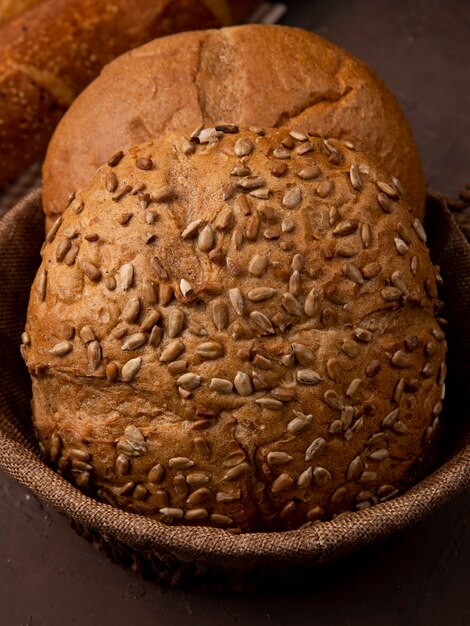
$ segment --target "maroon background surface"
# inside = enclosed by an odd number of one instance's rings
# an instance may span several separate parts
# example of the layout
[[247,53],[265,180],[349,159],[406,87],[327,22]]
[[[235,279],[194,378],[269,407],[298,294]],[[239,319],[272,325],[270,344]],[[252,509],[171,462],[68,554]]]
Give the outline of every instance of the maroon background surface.
[[[470,496],[461,496],[427,521],[360,556],[349,567],[337,567],[327,578],[306,580],[306,589],[298,593],[257,596],[199,595],[186,591],[161,588],[110,562],[74,533],[60,515],[42,506],[35,497],[1,473],[0,478],[0,626],[106,626],[162,624],[166,626],[252,624],[267,626],[313,623],[317,626],[461,626],[470,625],[469,579],[470,575]],[[374,67],[397,95],[411,121],[422,156],[429,184],[452,195],[470,179],[470,1],[430,0],[292,0],[283,23],[311,29],[344,47]]]

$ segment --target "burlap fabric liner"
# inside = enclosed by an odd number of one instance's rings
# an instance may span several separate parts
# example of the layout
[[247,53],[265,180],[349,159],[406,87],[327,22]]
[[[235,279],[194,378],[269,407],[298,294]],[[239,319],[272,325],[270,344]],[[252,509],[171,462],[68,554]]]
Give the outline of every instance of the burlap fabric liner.
[[0,299],[2,313],[0,323],[2,345],[0,403],[0,467],[40,497],[44,502],[65,514],[87,534],[101,537],[161,563],[194,563],[197,567],[248,568],[271,566],[319,565],[393,534],[426,517],[470,485],[470,459],[468,401],[461,390],[470,387],[470,374],[467,356],[470,348],[470,248],[444,204],[434,197],[427,201],[432,230],[438,233],[435,255],[441,266],[446,285],[444,296],[449,304],[445,313],[449,323],[450,366],[449,387],[445,418],[449,451],[448,460],[429,476],[403,495],[393,500],[327,523],[293,532],[231,535],[223,530],[199,527],[171,527],[138,515],[126,513],[86,497],[44,464],[38,456],[30,420],[30,391],[29,378],[18,350],[24,322],[30,286],[38,265],[43,225],[39,189],[24,199],[0,221]]

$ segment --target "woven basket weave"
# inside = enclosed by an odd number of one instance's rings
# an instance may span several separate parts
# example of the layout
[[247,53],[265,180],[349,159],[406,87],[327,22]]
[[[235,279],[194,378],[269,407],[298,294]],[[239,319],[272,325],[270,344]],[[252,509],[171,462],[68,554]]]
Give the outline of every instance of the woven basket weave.
[[3,383],[0,388],[0,468],[29,488],[45,502],[66,515],[77,530],[95,543],[115,560],[132,565],[146,575],[174,584],[190,584],[194,587],[243,588],[256,586],[260,580],[296,580],[308,569],[322,565],[390,536],[424,518],[470,486],[470,401],[470,248],[446,206],[445,199],[437,194],[428,195],[427,228],[434,262],[439,264],[444,281],[442,296],[447,303],[443,314],[448,319],[449,371],[438,468],[403,495],[391,501],[306,529],[281,533],[267,533],[232,535],[222,530],[202,527],[172,527],[138,515],[126,513],[87,497],[45,465],[39,457],[30,418],[30,380],[19,352],[20,337],[23,330],[30,286],[40,260],[39,255],[43,230],[43,216],[40,203],[40,189],[25,198],[0,221],[0,330],[3,349],[0,370]]

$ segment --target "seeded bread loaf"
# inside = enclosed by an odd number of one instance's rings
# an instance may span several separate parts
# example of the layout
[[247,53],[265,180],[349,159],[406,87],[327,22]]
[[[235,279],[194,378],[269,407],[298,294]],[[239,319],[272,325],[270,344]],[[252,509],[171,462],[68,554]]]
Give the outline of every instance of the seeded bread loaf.
[[289,27],[258,25],[249,25],[215,31],[193,32],[160,39],[121,57],[106,67],[99,78],[78,98],[60,124],[50,144],[43,170],[43,203],[51,225],[54,216],[64,210],[70,194],[81,187],[115,151],[137,145],[168,129],[190,132],[201,124],[211,125],[228,120],[247,126],[252,124],[299,129],[304,132],[315,132],[326,138],[350,139],[357,148],[376,155],[384,171],[400,177],[416,215],[421,219],[424,211],[424,183],[421,165],[411,130],[396,100],[381,80],[365,65],[343,50],[312,33]]
[[33,285],[22,351],[32,376],[34,422],[45,457],[80,488],[107,502],[169,523],[210,524],[237,532],[294,528],[386,500],[400,491],[411,465],[421,456],[437,422],[443,396],[445,340],[435,317],[438,306],[435,268],[428,257],[423,226],[411,213],[399,181],[384,174],[375,162],[341,142],[310,137],[296,131],[251,129],[224,126],[200,130],[191,140],[174,133],[114,155],[76,197],[62,218],[58,218],[45,243],[42,264]]
[[157,37],[179,31],[220,26],[238,19],[250,7],[257,5],[257,0],[122,0],[48,0],[31,9],[0,29],[0,187],[10,182],[29,164],[43,155],[55,126],[75,97],[97,76],[104,65],[122,53]]

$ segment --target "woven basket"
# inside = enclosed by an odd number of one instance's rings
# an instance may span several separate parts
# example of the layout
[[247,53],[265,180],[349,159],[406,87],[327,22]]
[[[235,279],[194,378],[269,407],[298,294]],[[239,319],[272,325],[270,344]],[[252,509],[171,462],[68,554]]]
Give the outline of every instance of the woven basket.
[[444,283],[442,297],[447,303],[443,313],[448,320],[449,372],[438,467],[403,495],[391,501],[306,529],[281,533],[267,533],[232,535],[222,530],[202,527],[171,527],[139,515],[126,513],[87,497],[45,465],[39,457],[30,416],[30,380],[19,351],[20,337],[24,324],[30,286],[40,261],[39,252],[44,231],[39,189],[24,199],[0,221],[0,300],[1,304],[0,329],[3,351],[0,368],[3,383],[0,389],[0,468],[29,488],[45,502],[67,516],[76,530],[91,540],[114,560],[133,566],[146,575],[173,584],[190,584],[195,588],[242,589],[298,581],[308,569],[317,568],[375,542],[382,540],[423,519],[470,486],[470,418],[468,414],[470,385],[470,248],[447,208],[444,198],[435,193],[428,196],[426,225],[434,261],[440,265]]

